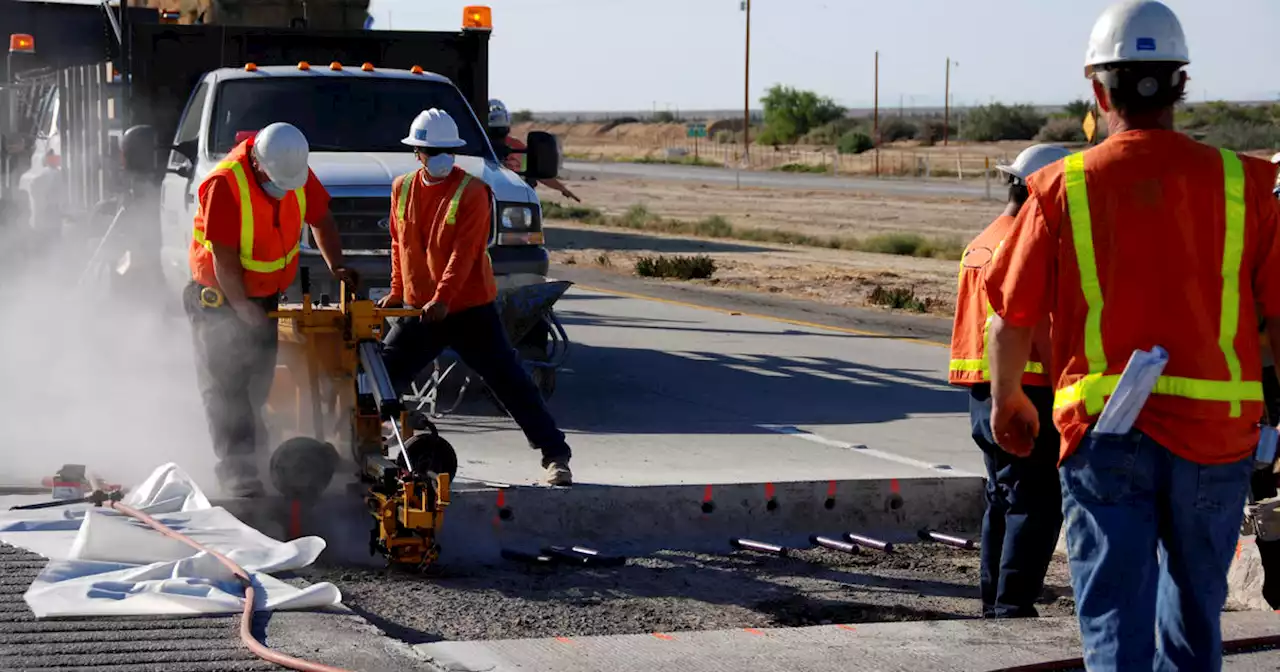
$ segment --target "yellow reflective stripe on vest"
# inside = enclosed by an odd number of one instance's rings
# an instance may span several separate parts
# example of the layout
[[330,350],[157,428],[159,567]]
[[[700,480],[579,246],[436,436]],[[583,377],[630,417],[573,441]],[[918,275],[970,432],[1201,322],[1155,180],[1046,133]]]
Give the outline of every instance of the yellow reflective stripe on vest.
[[407,206],[410,192],[413,181],[416,177],[417,171],[402,176],[400,189],[398,196],[397,211],[396,213],[399,221],[404,223],[407,212]]
[[[1222,266],[1223,287],[1221,301],[1219,345],[1225,359],[1232,383],[1240,383],[1242,375],[1240,361],[1235,349],[1235,339],[1238,331],[1240,298],[1239,287],[1239,276],[1244,250],[1245,211],[1243,166],[1238,156],[1229,150],[1220,149],[1224,170],[1225,215],[1226,228]],[[1240,400],[1231,400],[1230,417],[1235,418],[1241,415]]]
[[465,190],[473,178],[468,174],[463,179],[457,188],[450,202],[445,221],[446,225],[455,225],[456,221],[458,209]]
[[[239,255],[242,268],[249,271],[264,273],[279,271],[285,268],[296,258],[300,251],[300,238],[283,258],[271,261],[258,261],[253,258],[255,228],[252,203],[248,180],[241,163],[237,161],[224,161],[217,163],[214,170],[229,170],[235,178],[241,211],[241,225]],[[305,227],[305,215],[306,201],[303,187],[294,192],[298,201],[300,216],[304,218],[302,223]],[[203,232],[197,229],[192,233],[196,242],[212,252],[212,244],[206,238]]]
[[[1168,376],[1160,376],[1152,393],[1198,400],[1230,403],[1230,417],[1236,418],[1241,416],[1241,401],[1262,401],[1262,386],[1260,381],[1243,381],[1240,362],[1234,344],[1238,329],[1240,297],[1239,290],[1239,272],[1242,261],[1245,218],[1243,167],[1233,152],[1222,150],[1226,207],[1226,228],[1222,266],[1223,288],[1218,341],[1229,371],[1230,380],[1210,380]],[[1101,321],[1103,300],[1097,272],[1083,154],[1077,152],[1064,160],[1066,186],[1074,247],[1081,280],[1081,288],[1088,306],[1084,337],[1089,374],[1055,393],[1054,409],[1083,402],[1089,416],[1102,412],[1107,397],[1115,392],[1120,375],[1106,375],[1107,361],[1102,339]]]
[[[1082,152],[1065,157],[1065,177],[1074,246],[1077,257],[1082,290],[1086,300],[1087,310],[1084,336],[1086,357],[1088,361],[1090,374],[1103,374],[1108,366],[1102,337],[1101,322],[1103,302],[1092,237],[1091,215]],[[1104,403],[1103,394],[1087,394],[1086,406],[1090,414],[1100,412]],[[1085,387],[1086,394],[1094,388]]]
[[[983,382],[989,382],[990,378],[990,372],[988,360],[984,359],[956,359],[950,360],[950,372],[981,372]],[[1043,364],[1038,362],[1028,362],[1024,368],[1024,373],[1032,374],[1045,375],[1046,371]]]

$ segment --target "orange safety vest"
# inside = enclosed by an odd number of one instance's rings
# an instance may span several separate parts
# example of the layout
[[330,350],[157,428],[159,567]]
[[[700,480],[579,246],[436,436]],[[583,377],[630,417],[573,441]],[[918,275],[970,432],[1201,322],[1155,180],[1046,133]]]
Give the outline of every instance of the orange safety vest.
[[[961,262],[948,378],[950,384],[965,387],[991,383],[990,364],[986,347],[990,329],[995,313],[987,298],[984,284],[985,268],[997,254],[1009,229],[1013,226],[1014,218],[1002,215],[968,245]],[[1032,356],[1024,371],[1021,384],[1031,386],[1050,386],[1041,354],[1033,348]]]
[[240,236],[239,258],[244,271],[244,283],[247,297],[265,297],[284,292],[292,283],[296,274],[306,207],[305,187],[298,189],[278,203],[266,195],[254,177],[248,156],[254,141],[251,137],[234,148],[202,182],[199,188],[201,205],[195,217],[190,255],[190,263],[194,281],[206,286],[217,287],[211,244],[205,235],[209,214],[204,211],[203,194],[212,179],[228,179],[234,187],[239,208],[239,213],[214,213],[218,217],[238,216]]

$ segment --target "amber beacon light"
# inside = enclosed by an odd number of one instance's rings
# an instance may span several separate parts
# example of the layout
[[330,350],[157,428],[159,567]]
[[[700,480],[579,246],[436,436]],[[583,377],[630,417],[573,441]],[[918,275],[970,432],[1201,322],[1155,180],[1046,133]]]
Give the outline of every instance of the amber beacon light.
[[487,6],[468,6],[464,9],[463,24],[463,28],[471,30],[492,30],[492,15],[491,8]]
[[33,36],[28,34],[11,34],[9,42],[9,53],[22,53],[31,54],[35,53],[35,41]]

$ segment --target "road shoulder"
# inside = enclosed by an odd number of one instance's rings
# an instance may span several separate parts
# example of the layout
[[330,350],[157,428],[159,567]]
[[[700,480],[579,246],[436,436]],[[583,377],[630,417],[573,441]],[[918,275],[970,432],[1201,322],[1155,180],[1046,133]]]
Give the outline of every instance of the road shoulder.
[[551,274],[555,279],[568,280],[583,289],[659,301],[677,303],[701,308],[853,333],[906,339],[940,345],[948,344],[952,321],[939,317],[898,314],[887,311],[829,305],[789,298],[724,290],[673,281],[650,280],[589,268],[556,264],[552,266]]

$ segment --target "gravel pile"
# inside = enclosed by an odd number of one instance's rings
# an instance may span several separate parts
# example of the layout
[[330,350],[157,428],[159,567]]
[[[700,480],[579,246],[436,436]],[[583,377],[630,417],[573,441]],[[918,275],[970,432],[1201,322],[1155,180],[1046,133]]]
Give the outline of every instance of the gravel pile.
[[[429,577],[396,571],[314,566],[300,576],[311,581],[332,581],[342,590],[346,604],[394,637],[416,644],[434,641],[629,634],[752,627],[781,627],[844,623],[972,618],[981,613],[978,591],[979,553],[936,545],[916,544],[900,546],[890,555],[867,550],[857,556],[824,549],[798,551],[785,558],[742,551],[719,555],[672,551],[629,560],[624,567],[592,569],[561,566],[532,566],[510,561],[491,567],[438,567]],[[1065,561],[1055,559],[1046,587],[1041,616],[1064,616],[1073,614]]]

